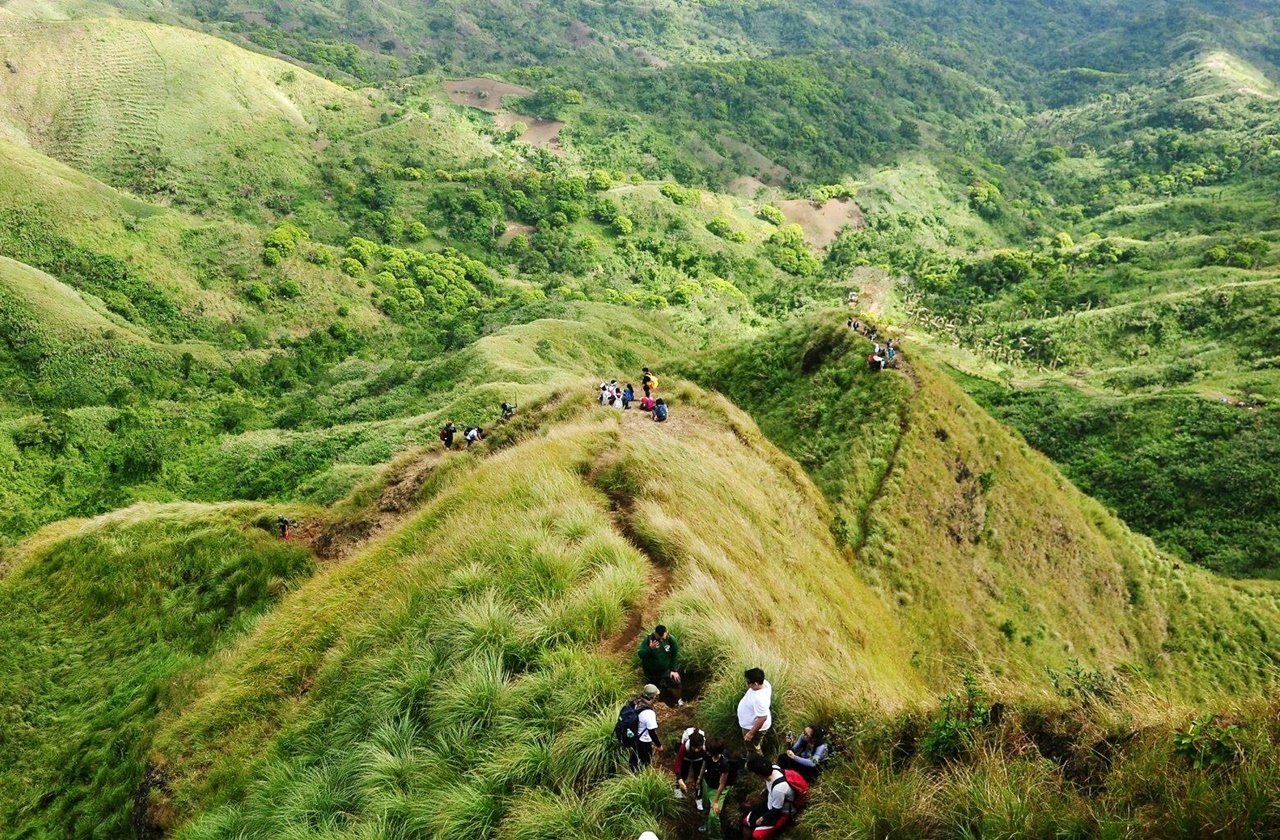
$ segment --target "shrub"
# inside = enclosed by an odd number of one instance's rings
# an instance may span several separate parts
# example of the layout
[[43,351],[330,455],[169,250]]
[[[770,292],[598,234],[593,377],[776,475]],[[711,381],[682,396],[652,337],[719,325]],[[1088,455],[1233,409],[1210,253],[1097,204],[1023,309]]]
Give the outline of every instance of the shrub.
[[1192,721],[1185,730],[1180,731],[1174,735],[1174,751],[1176,755],[1189,761],[1195,769],[1206,769],[1235,762],[1241,755],[1237,737],[1240,731],[1239,725],[1225,723],[1212,715],[1205,715]]
[[274,295],[279,298],[286,299],[291,299],[299,297],[302,292],[300,285],[294,279],[284,279],[275,284],[274,291]]
[[785,216],[779,208],[770,204],[766,204],[761,207],[757,214],[759,218],[777,227],[783,226],[786,222]]
[[271,291],[267,284],[260,282],[256,282],[247,286],[244,290],[243,295],[250,301],[257,304],[265,303],[270,297]]

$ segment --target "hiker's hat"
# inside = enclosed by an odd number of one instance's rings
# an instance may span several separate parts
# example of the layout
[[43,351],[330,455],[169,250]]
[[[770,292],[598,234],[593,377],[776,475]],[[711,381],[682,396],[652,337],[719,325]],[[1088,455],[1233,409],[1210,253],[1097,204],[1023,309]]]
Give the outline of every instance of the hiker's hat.
[[656,699],[660,694],[660,690],[655,684],[646,684],[642,690],[642,695],[647,699]]
[[650,831],[646,831],[640,835],[639,840],[659,840],[658,836],[654,832]]

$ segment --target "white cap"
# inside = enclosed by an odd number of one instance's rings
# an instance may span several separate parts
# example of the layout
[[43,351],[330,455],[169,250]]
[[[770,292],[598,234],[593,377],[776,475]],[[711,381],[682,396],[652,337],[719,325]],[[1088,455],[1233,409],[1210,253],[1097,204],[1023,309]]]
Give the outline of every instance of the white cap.
[[651,831],[646,831],[640,835],[639,840],[660,840],[655,833]]

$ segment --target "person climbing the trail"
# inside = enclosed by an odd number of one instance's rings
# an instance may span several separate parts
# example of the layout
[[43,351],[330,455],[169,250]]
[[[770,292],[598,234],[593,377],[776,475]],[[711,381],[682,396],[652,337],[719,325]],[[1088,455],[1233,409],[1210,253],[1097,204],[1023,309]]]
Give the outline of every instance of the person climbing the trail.
[[655,400],[650,395],[646,395],[640,400],[639,404],[642,411],[647,412],[652,412],[656,406]]
[[469,448],[476,443],[484,439],[485,435],[482,428],[473,426],[466,429],[464,434],[464,438],[467,443],[467,447]]
[[651,765],[653,752],[662,748],[658,735],[658,723],[654,705],[660,693],[658,687],[652,684],[648,684],[643,687],[641,698],[642,706],[638,711],[638,736],[636,758],[640,767],[647,767]]
[[653,411],[653,419],[657,422],[667,422],[669,414],[667,406],[664,400],[660,398],[656,402]]
[[859,296],[858,292],[854,290],[849,290],[847,297],[848,304],[851,306],[856,306],[858,301]]
[[650,396],[657,391],[657,379],[652,374],[649,368],[646,367],[642,369],[642,389],[645,396]]
[[[707,770],[705,774],[705,789],[704,794],[710,801],[711,816],[717,817],[720,815],[728,788],[736,784],[739,766],[738,762],[730,756],[724,741],[718,738],[712,738],[707,743]],[[710,788],[714,783],[715,789]]]
[[635,395],[633,387],[629,382],[625,387],[622,393],[623,408],[626,410],[630,409],[630,403],[635,400]]
[[761,740],[772,724],[771,710],[772,686],[767,680],[764,671],[756,666],[744,672],[747,688],[737,707],[738,722],[743,735],[743,739],[749,748],[759,752]]
[[452,449],[454,437],[456,433],[456,429],[452,421],[448,421],[439,433],[439,438],[442,442],[446,450]]
[[657,723],[656,714],[653,710],[653,703],[659,693],[656,686],[646,685],[642,691],[641,696],[624,703],[619,712],[614,731],[615,739],[627,751],[630,768],[634,771],[650,764],[656,738]]
[[764,778],[765,784],[763,799],[759,804],[751,808],[742,821],[742,837],[761,840],[772,836],[790,822],[803,805],[808,793],[808,782],[794,770],[784,770],[776,765],[772,765],[760,755],[752,755],[748,761],[748,768],[751,772]]
[[674,768],[677,780],[675,794],[678,799],[691,795],[695,797],[695,807],[700,812],[704,810],[704,794],[703,789],[708,755],[706,744],[705,732],[695,727],[689,727],[682,734],[677,751]]
[[501,420],[505,422],[511,419],[514,415],[517,407],[513,404],[508,403],[504,401],[501,405]]
[[674,700],[677,707],[683,706],[681,677],[679,671],[679,648],[677,640],[664,625],[658,624],[654,631],[643,638],[639,647],[638,654],[646,681],[656,685],[669,693]]
[[280,538],[288,541],[291,537],[291,533],[293,522],[283,515],[278,515],[277,520],[277,526]]
[[793,739],[789,733],[786,739],[786,751],[778,757],[777,765],[785,770],[790,769],[796,770],[810,782],[815,781],[829,752],[824,727],[813,725],[805,727],[799,738]]

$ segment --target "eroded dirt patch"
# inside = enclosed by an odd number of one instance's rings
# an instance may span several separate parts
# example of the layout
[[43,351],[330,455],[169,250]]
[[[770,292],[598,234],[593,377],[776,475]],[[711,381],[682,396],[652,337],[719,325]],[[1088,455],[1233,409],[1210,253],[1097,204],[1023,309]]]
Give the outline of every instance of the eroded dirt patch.
[[481,77],[459,80],[448,80],[444,82],[445,93],[454,104],[472,107],[496,113],[503,107],[503,99],[508,96],[528,96],[534,93],[530,88]]
[[518,123],[523,123],[526,127],[518,139],[533,146],[547,148],[554,153],[563,153],[563,146],[560,139],[561,130],[566,126],[562,121],[537,118],[508,112],[495,114],[495,126],[504,131],[509,130]]
[[841,230],[847,226],[859,231],[866,227],[862,211],[853,200],[845,198],[838,198],[819,204],[806,199],[795,199],[776,202],[789,223],[800,225],[807,241],[815,247],[826,248],[834,242]]

